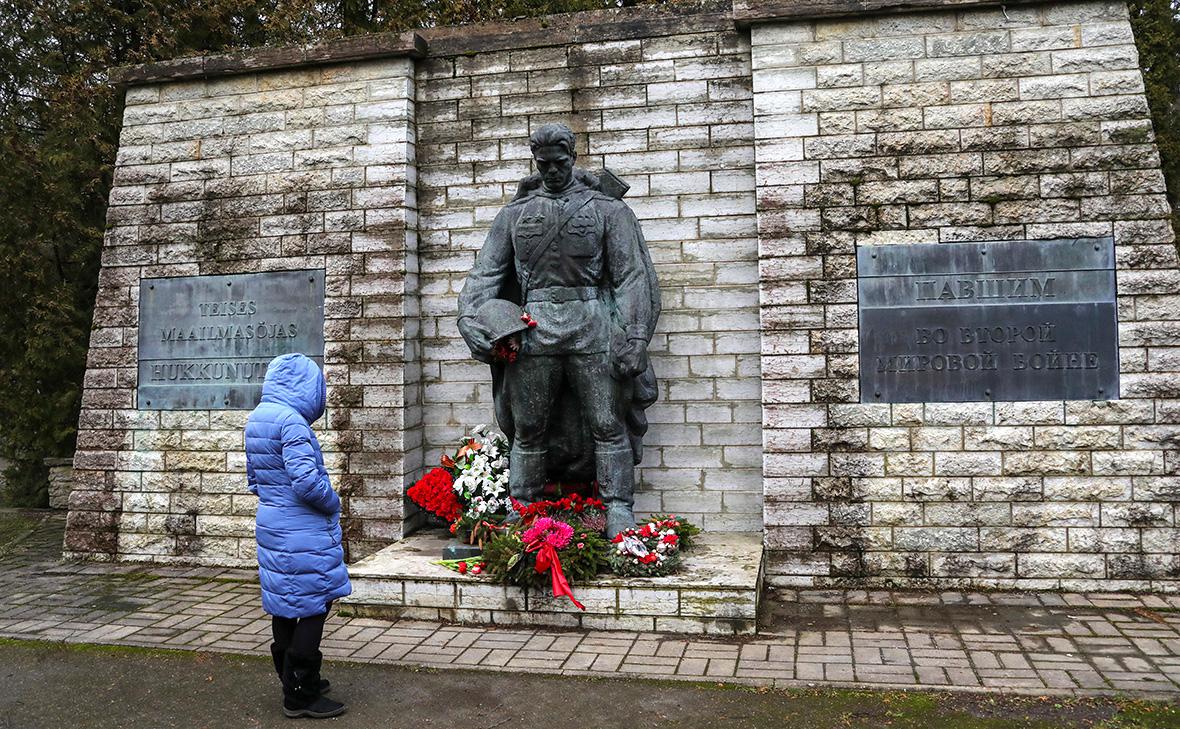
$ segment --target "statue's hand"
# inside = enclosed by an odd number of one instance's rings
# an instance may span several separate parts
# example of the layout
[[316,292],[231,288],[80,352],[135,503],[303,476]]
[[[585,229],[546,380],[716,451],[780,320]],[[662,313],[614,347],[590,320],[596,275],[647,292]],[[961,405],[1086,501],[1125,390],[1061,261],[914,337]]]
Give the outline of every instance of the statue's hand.
[[617,366],[620,373],[627,377],[635,377],[646,371],[649,361],[646,341],[642,339],[630,339],[618,354]]
[[488,332],[479,323],[474,317],[466,317],[459,320],[458,327],[463,338],[474,358],[479,361],[487,363],[492,362],[492,355],[493,343]]

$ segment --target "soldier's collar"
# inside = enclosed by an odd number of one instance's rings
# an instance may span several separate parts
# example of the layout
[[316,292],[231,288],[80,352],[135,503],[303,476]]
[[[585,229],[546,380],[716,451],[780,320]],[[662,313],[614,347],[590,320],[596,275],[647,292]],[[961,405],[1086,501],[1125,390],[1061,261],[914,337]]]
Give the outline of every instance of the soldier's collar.
[[537,189],[534,194],[552,199],[556,199],[565,197],[567,198],[574,194],[589,190],[587,186],[579,181],[575,178],[562,190],[556,193],[547,191],[543,186]]

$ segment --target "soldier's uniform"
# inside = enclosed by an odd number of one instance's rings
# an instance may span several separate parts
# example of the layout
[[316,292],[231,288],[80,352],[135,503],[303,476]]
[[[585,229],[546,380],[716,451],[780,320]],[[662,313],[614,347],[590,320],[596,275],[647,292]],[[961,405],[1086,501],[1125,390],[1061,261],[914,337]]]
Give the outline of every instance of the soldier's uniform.
[[[505,370],[507,396],[515,428],[511,459],[510,489],[514,497],[525,503],[537,500],[545,478],[546,436],[555,399],[564,381],[569,383],[580,398],[595,446],[595,468],[603,501],[629,507],[633,504],[634,460],[622,413],[615,358],[611,354],[632,339],[650,340],[653,326],[653,282],[639,224],[627,204],[586,187],[575,179],[562,191],[554,194],[542,188],[506,206],[496,218],[459,298],[459,328],[470,345],[480,304],[501,296],[507,282],[514,279],[522,292],[523,307],[538,325],[523,334],[522,356]],[[546,235],[565,218],[566,222],[556,237]]]

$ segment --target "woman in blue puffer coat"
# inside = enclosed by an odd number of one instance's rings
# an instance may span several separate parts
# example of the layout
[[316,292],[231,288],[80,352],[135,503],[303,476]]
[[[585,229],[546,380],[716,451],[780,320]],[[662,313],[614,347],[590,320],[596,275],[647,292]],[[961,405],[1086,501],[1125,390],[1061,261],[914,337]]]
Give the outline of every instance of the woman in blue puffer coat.
[[283,710],[288,717],[326,718],[344,713],[346,706],[323,696],[329,682],[319,679],[322,655],[318,647],[332,601],[352,592],[343,556],[339,498],[331,486],[318,441],[310,426],[325,413],[326,383],[319,366],[303,354],[285,354],[269,362],[260,403],[250,415],[245,428],[248,489],[259,497],[255,529],[263,609],[272,616],[272,656],[283,687]]

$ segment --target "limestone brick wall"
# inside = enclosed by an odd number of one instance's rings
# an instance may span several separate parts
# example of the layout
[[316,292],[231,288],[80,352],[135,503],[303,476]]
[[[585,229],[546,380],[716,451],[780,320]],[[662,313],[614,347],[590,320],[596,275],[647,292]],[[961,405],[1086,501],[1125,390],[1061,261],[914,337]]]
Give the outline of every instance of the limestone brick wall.
[[[876,584],[1017,586],[1038,588],[1175,590],[1180,587],[1180,537],[1175,506],[1180,499],[1180,349],[1180,274],[1131,30],[1123,3],[1082,2],[766,24],[751,30],[762,278],[762,347],[767,533],[771,582],[786,585]],[[855,248],[866,245],[1112,235],[1116,242],[1122,400],[1106,402],[1020,402],[859,405]]]
[[328,465],[344,503],[346,542],[354,558],[402,535],[403,482],[421,466],[421,417],[417,343],[414,88],[412,59],[388,59],[129,87],[110,204],[79,431],[66,544],[67,555],[191,563],[254,564],[253,497],[246,491],[242,431],[248,411],[136,410],[137,308],[141,278],[324,268],[326,275],[324,367],[329,384],[328,413],[317,425]]
[[472,360],[455,326],[456,298],[497,211],[515,195],[518,181],[532,172],[528,134],[543,122],[566,122],[577,132],[580,166],[593,170],[607,166],[632,186],[626,199],[639,217],[661,280],[664,310],[651,350],[661,383],[659,401],[652,409],[636,505],[640,512],[676,512],[715,530],[761,529],[761,431],[756,231],[753,159],[753,118],[748,39],[725,17],[698,32],[433,57],[421,61],[418,72],[419,184],[421,231],[424,414],[427,461],[435,461],[466,428],[492,420],[488,367]]

